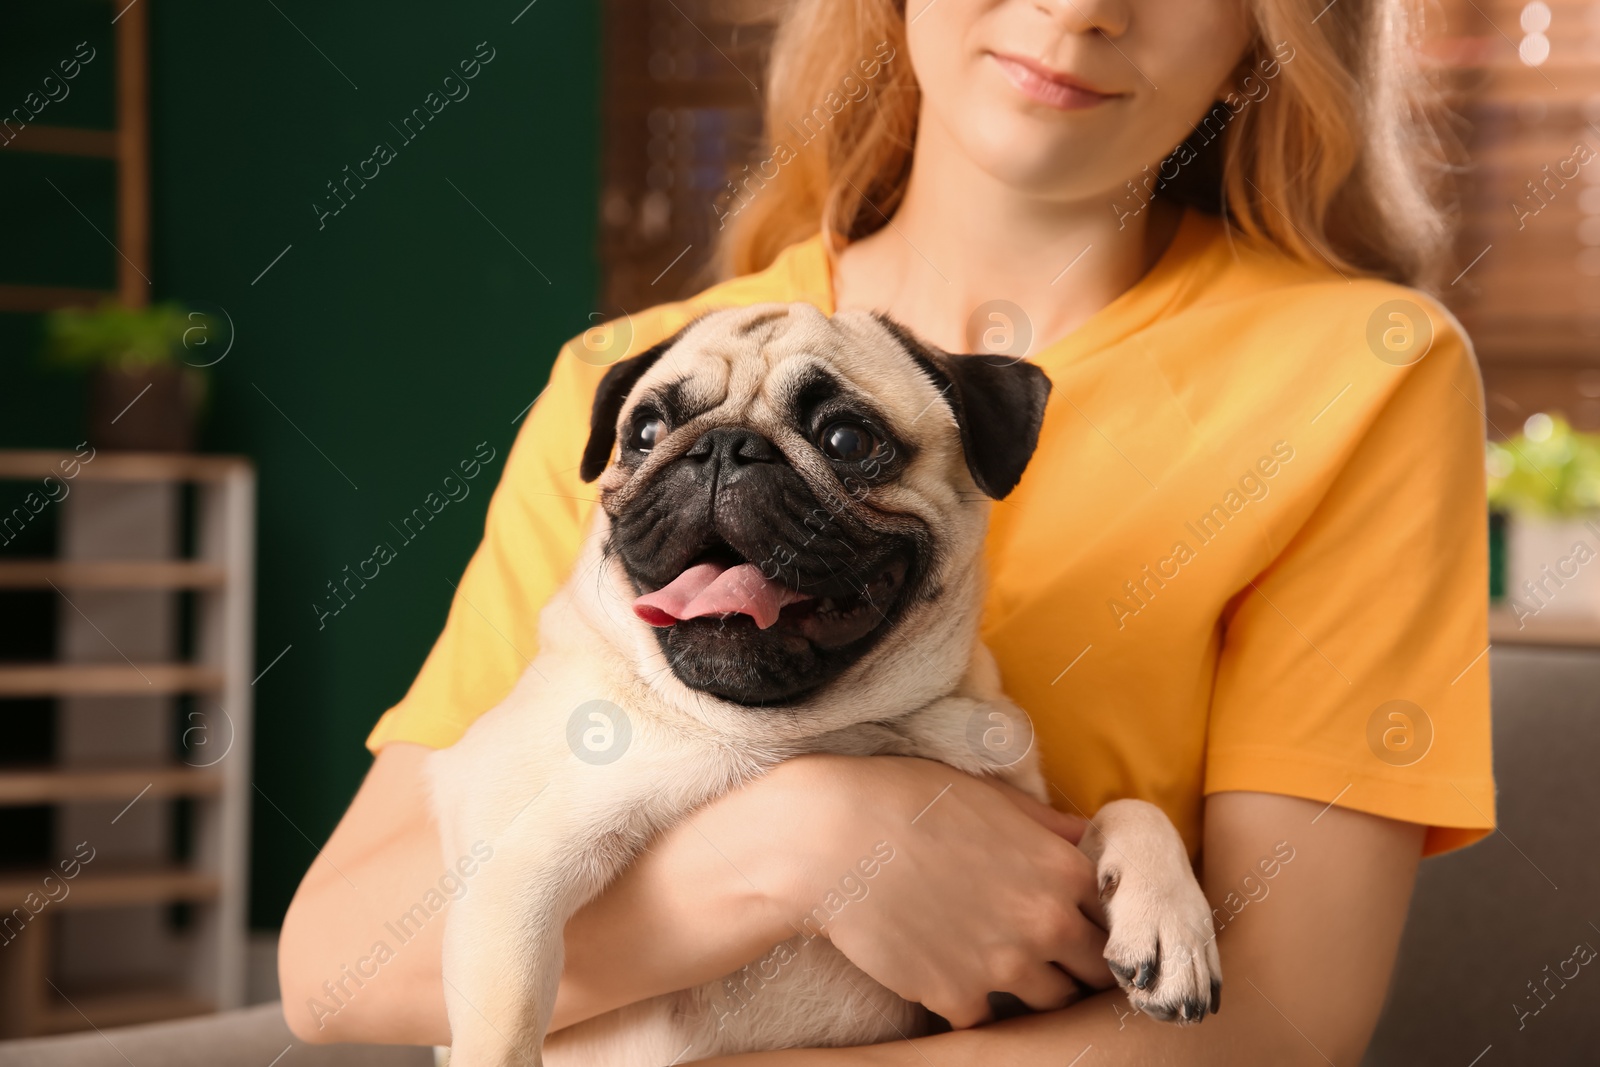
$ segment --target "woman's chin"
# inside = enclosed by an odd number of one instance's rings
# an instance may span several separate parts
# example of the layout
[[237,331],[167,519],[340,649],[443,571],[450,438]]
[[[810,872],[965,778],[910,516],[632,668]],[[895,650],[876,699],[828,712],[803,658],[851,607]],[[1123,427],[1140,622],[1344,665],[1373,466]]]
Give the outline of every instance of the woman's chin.
[[1058,138],[1050,143],[1036,136],[1005,138],[985,136],[967,147],[966,153],[976,166],[991,178],[1016,193],[1057,201],[1082,200],[1103,196],[1109,202],[1115,198],[1122,179],[1111,173],[1100,174],[1093,162],[1101,152],[1086,138]]
[[1014,107],[992,106],[970,109],[945,126],[955,133],[953,147],[994,180],[1015,191],[1050,198],[1080,199],[1105,193],[1110,199],[1127,176],[1101,163],[1109,157],[1108,140],[1114,135],[1099,122],[1057,121],[1050,116],[1018,111]]

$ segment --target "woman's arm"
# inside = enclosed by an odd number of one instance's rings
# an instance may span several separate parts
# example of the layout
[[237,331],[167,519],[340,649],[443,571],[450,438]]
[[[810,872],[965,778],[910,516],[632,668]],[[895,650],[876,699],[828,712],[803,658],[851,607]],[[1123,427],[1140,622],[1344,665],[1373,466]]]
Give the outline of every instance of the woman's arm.
[[[421,762],[429,748],[393,742],[381,750],[344,816],[305,874],[286,913],[280,935],[278,957],[279,983],[286,1021],[295,1036],[306,1042],[369,1041],[421,1044],[448,1043],[448,1031],[439,973],[444,911],[419,924],[409,922],[401,932],[410,938],[404,943],[384,925],[406,914],[436,886],[446,866],[421,773]],[[360,965],[380,942],[394,953],[373,975],[372,964]],[[352,968],[372,976],[349,978]]]
[[[450,1043],[441,975],[442,934],[448,907],[430,915],[424,903],[459,857],[443,857],[421,770],[427,747],[393,742],[381,750],[350,807],[305,876],[286,914],[279,947],[279,972],[285,1016],[294,1035],[308,1042]],[[746,879],[769,877],[758,857],[736,852],[743,874],[709,843],[716,839],[733,848],[742,838],[728,819],[765,821],[756,807],[768,794],[758,791],[748,803],[708,809],[664,846],[643,854],[624,878],[568,924],[567,963],[553,1023],[555,1029],[633,1001],[730,972],[790,935],[781,913]],[[393,951],[387,961],[376,963],[375,945],[381,941]],[[472,892],[472,877],[459,878],[465,893]]]
[[1068,1063],[1092,1046],[1096,1064],[1277,1065],[1359,1062],[1381,1011],[1408,907],[1423,839],[1423,827],[1283,796],[1236,792],[1211,795],[1206,805],[1204,886],[1223,928],[1218,938],[1227,996],[1221,1012],[1198,1026],[1181,1028],[1132,1014],[1120,991],[1093,997],[1065,1010],[947,1034],[856,1049],[796,1051],[708,1060],[717,1067],[810,1067],[976,1063],[1010,1067]]
[[[987,990],[1006,988],[1036,1008],[1058,1008],[1077,992],[1071,981],[1048,961],[1059,960],[1079,979],[1108,986],[1093,867],[1073,845],[1082,823],[1011,791],[924,760],[811,756],[793,760],[699,811],[656,841],[607,892],[573,917],[566,929],[566,963],[552,1024],[556,1029],[635,1001],[720,978],[793,936],[809,918],[879,981],[965,1026],[981,1021],[988,1013]],[[491,858],[457,878],[457,857],[442,856],[421,772],[426,748],[395,742],[383,748],[351,806],[306,875],[285,919],[278,958],[285,1014],[293,1033],[304,1040],[444,1044],[449,1040],[440,973],[441,938],[448,906],[430,914],[425,902],[468,892]],[[858,865],[883,844],[894,856],[863,884]],[[848,899],[838,916],[817,907]]]

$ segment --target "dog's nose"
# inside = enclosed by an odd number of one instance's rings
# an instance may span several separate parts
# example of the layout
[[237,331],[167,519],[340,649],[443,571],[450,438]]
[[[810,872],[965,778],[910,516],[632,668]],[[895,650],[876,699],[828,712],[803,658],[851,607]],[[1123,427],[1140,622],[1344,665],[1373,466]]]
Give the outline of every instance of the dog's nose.
[[698,438],[685,455],[701,463],[713,463],[717,465],[740,466],[757,463],[772,463],[781,461],[781,455],[775,445],[765,437],[748,429],[733,427],[721,427],[708,431]]

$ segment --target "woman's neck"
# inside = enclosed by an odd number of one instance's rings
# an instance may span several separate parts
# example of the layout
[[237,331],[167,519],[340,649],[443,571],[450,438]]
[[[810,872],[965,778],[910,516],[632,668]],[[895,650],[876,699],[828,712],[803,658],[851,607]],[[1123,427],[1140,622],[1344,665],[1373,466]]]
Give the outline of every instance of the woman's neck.
[[[1021,350],[1006,347],[1009,336],[1032,335],[1025,352],[1032,355],[1077,327],[1132,286],[1151,268],[1174,236],[1183,210],[1166,202],[1152,201],[1136,213],[1113,209],[1113,193],[1078,201],[1051,199],[1010,188],[976,166],[953,146],[938,146],[938,133],[923,125],[906,193],[892,220],[880,230],[844,248],[833,277],[837,306],[884,311],[949,352],[985,348],[975,333],[997,328],[986,347],[1023,355]],[[1019,308],[1027,321],[1010,322]]]

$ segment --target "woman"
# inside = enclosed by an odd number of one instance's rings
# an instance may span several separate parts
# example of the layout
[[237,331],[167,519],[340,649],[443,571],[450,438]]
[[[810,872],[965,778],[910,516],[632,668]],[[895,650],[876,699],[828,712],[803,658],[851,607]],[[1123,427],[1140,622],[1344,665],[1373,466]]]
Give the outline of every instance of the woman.
[[[1031,713],[1055,811],[926,761],[814,757],[793,761],[688,819],[570,923],[556,1028],[647,997],[714,979],[760,957],[822,905],[825,933],[869,975],[950,1020],[952,1032],[865,1049],[803,1050],[738,1058],[751,1064],[1065,1063],[1092,1045],[1101,1064],[1357,1062],[1380,1012],[1420,856],[1466,845],[1492,829],[1481,392],[1469,345],[1451,316],[1415,289],[1439,277],[1448,233],[1430,192],[1430,129],[1398,2],[1363,0],[908,0],[798,0],[775,43],[767,104],[771,154],[720,208],[732,282],[632,318],[632,351],[667,335],[702,308],[780,299],[883,310],[947,350],[986,347],[1033,359],[1055,382],[1040,448],[1020,487],[993,512],[984,634],[1014,699]],[[576,474],[593,389],[614,351],[577,340],[564,349],[516,444],[442,635],[409,693],[373,730],[374,768],[297,894],[284,925],[280,964],[289,1023],[304,1039],[447,1043],[439,961],[442,896],[472,890],[439,849],[418,766],[503,696],[534,653],[537,610],[570,567],[593,503]],[[1106,973],[1093,872],[1074,846],[1087,813],[1121,795],[1163,806],[1202,865],[1228,984],[1228,1009],[1196,1028],[1134,1018]],[[838,882],[882,841],[895,857],[844,896]],[[1009,990],[1039,1013],[992,1022],[988,991]]]

